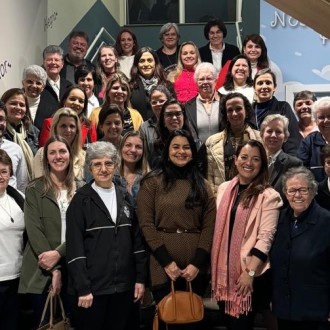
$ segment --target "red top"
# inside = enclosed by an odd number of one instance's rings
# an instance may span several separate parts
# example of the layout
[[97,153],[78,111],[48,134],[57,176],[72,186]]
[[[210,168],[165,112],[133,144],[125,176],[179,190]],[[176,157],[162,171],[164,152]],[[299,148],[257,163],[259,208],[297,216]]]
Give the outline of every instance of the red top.
[[178,101],[185,103],[189,100],[197,96],[198,94],[198,88],[196,83],[194,79],[194,71],[183,70],[182,72],[177,78],[174,83],[174,87],[177,97]]

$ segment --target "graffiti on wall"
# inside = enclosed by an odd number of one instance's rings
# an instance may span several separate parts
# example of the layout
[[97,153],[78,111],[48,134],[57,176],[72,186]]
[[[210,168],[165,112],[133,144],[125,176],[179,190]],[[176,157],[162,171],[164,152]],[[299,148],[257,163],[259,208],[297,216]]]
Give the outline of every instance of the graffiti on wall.
[[52,28],[55,21],[56,21],[58,14],[58,13],[54,11],[51,15],[44,18],[44,31],[45,31]]
[[4,78],[8,73],[11,68],[12,65],[11,64],[8,60],[4,60],[6,61],[0,62],[0,79]]

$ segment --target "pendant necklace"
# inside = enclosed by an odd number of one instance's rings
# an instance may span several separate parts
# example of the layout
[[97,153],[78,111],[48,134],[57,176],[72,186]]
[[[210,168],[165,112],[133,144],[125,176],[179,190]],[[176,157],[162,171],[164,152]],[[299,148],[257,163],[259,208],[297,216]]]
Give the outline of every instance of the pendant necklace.
[[3,209],[3,210],[9,217],[11,222],[14,223],[14,220],[11,215],[11,211],[9,202],[8,195],[6,195],[6,199],[9,211],[9,214],[8,212],[5,207],[4,207],[0,204],[1,209]]

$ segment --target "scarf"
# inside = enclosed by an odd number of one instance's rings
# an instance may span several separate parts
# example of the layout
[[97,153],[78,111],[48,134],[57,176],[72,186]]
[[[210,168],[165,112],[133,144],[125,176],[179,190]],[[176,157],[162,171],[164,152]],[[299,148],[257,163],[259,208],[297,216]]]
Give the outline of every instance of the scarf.
[[8,122],[7,121],[6,129],[9,134],[13,137],[13,142],[17,143],[21,148],[23,152],[26,161],[28,172],[28,177],[29,181],[32,180],[33,176],[33,166],[34,156],[32,151],[30,147],[26,141],[27,135],[27,133],[23,125],[20,125],[19,132],[17,132],[13,126]]
[[140,75],[139,76],[143,84],[144,88],[144,89],[147,93],[147,95],[150,95],[150,92],[152,88],[157,86],[158,84],[158,78],[154,77],[150,79],[147,79]]
[[225,301],[225,313],[238,318],[242,314],[247,314],[251,309],[251,293],[245,296],[238,296],[236,292],[237,281],[241,273],[240,253],[242,241],[244,236],[246,226],[252,207],[251,201],[249,207],[244,209],[240,202],[237,209],[229,247],[229,235],[230,213],[237,197],[239,184],[238,177],[234,177],[230,182],[224,193],[217,211],[215,228],[211,255],[212,261],[212,292],[215,299],[219,301]]

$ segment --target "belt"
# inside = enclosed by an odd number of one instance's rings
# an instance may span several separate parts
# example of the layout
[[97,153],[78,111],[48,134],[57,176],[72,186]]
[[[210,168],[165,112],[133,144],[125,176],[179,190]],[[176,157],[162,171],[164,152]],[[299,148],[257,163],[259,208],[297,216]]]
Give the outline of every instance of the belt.
[[200,233],[200,230],[196,229],[191,229],[175,228],[164,228],[158,227],[157,230],[160,231],[167,233],[179,233],[177,234],[186,233]]

